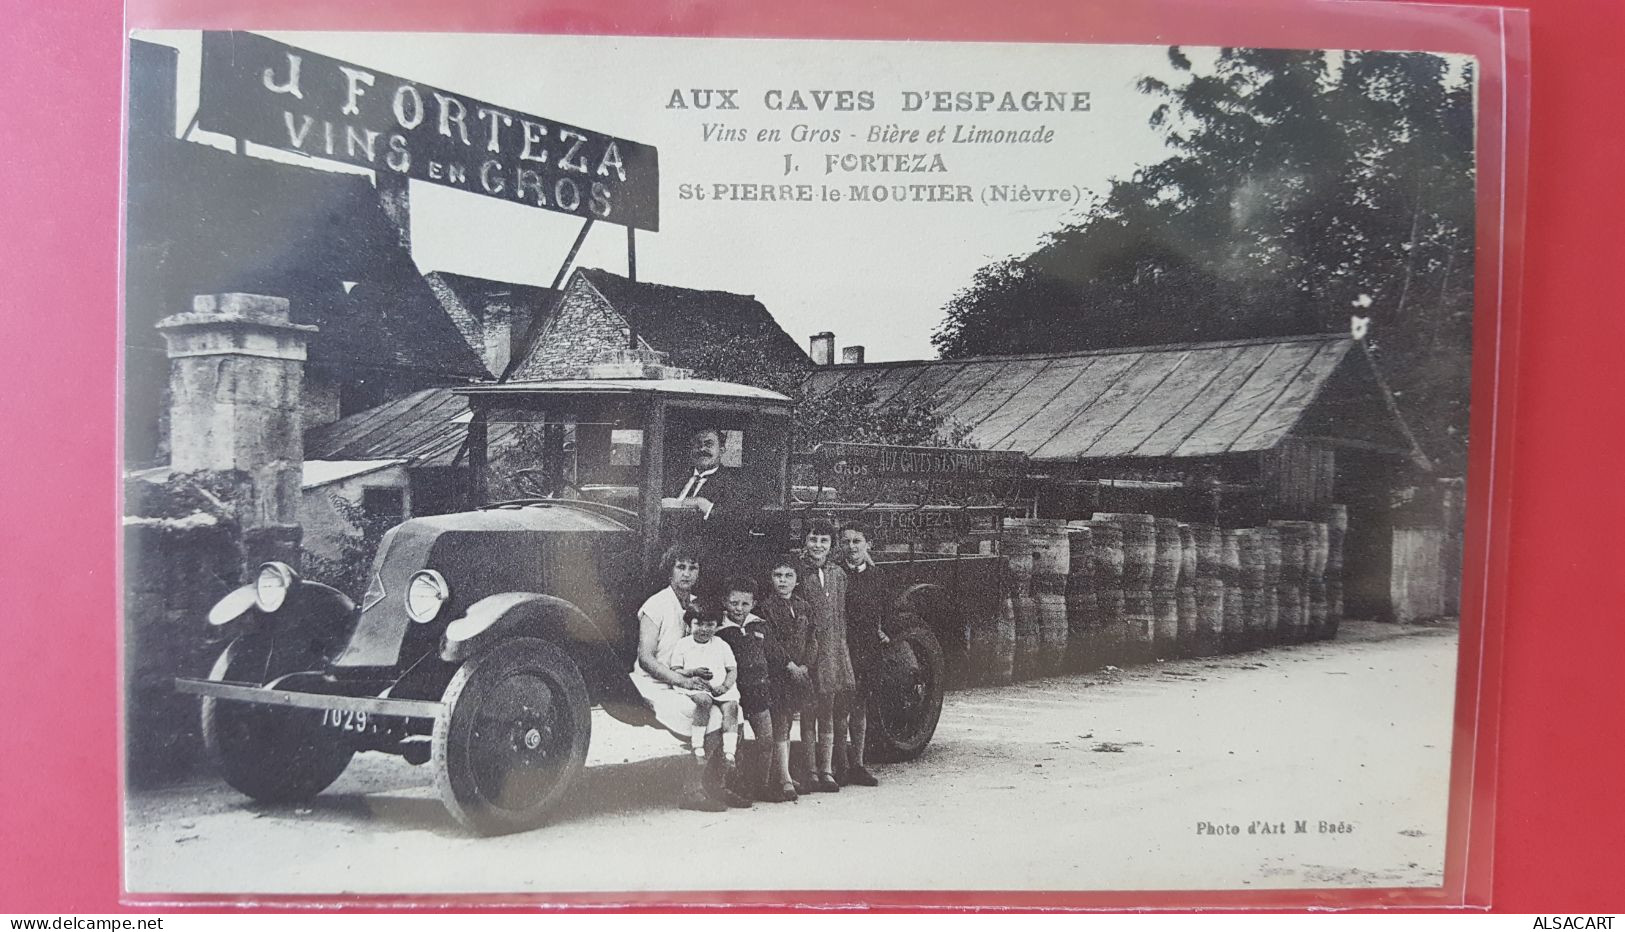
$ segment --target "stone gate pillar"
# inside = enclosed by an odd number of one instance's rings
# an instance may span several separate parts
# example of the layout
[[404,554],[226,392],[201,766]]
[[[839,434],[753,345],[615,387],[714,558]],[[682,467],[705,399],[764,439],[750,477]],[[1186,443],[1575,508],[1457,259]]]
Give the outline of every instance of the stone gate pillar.
[[236,501],[227,503],[235,513],[243,533],[247,574],[262,561],[276,558],[297,566],[300,540],[299,515],[303,458],[302,379],[308,339],[318,328],[290,322],[288,299],[254,294],[228,293],[195,296],[191,312],[169,316],[156,325],[167,341],[170,364],[170,460],[173,473],[217,472],[238,475]]

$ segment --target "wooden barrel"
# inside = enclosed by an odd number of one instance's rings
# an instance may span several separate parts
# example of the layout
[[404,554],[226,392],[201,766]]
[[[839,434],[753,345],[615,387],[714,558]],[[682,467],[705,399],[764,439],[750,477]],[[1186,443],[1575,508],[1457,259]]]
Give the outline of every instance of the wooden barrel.
[[1100,513],[1095,516],[1097,521],[1108,521],[1122,532],[1122,597],[1118,628],[1120,635],[1117,654],[1121,663],[1149,662],[1155,655],[1155,614],[1151,599],[1151,581],[1156,564],[1157,542],[1155,519],[1143,514]]
[[1335,636],[1338,624],[1343,616],[1344,542],[1348,525],[1347,506],[1339,504],[1327,506],[1324,513],[1328,533],[1327,562],[1325,577],[1327,593],[1327,637]]
[[1283,637],[1280,629],[1279,590],[1282,568],[1282,557],[1279,529],[1266,527],[1255,529],[1260,541],[1260,546],[1265,564],[1265,576],[1261,591],[1262,595],[1260,613],[1263,622],[1262,639],[1265,643],[1276,643]]
[[1095,520],[1087,523],[1091,531],[1091,557],[1096,617],[1096,632],[1093,639],[1092,661],[1102,665],[1121,662],[1126,636],[1124,617],[1125,596],[1123,582],[1124,572],[1123,531],[1122,526],[1112,522]]
[[1294,643],[1309,640],[1309,599],[1307,586],[1313,551],[1313,528],[1309,521],[1271,521],[1271,526],[1280,534],[1282,563],[1278,606],[1282,639]]
[[1204,524],[1190,524],[1195,537],[1197,558],[1197,578],[1222,578],[1224,566],[1224,550],[1225,532],[1216,526]]
[[1328,560],[1329,528],[1325,522],[1311,522],[1312,545],[1308,578],[1306,583],[1309,611],[1309,626],[1311,638],[1322,639],[1330,637],[1328,599],[1325,579]]
[[1180,629],[1179,594],[1177,590],[1167,591],[1153,589],[1150,593],[1153,607],[1154,625],[1153,640],[1156,658],[1168,658],[1178,656],[1179,635]]
[[1221,578],[1225,586],[1222,646],[1227,652],[1243,648],[1246,628],[1246,618],[1243,592],[1240,545],[1242,531],[1233,529],[1223,530],[1223,566]]
[[1067,524],[1068,543],[1070,555],[1066,597],[1068,634],[1066,670],[1073,671],[1096,668],[1100,665],[1095,662],[1096,648],[1095,642],[1099,627],[1096,616],[1098,612],[1094,586],[1093,529],[1088,522],[1074,521]]
[[1064,666],[1068,638],[1067,593],[1070,558],[1070,547],[1065,520],[1040,519],[1028,527],[1033,549],[1033,595],[1038,608],[1038,670],[1041,675],[1051,675],[1061,672]]
[[1122,634],[1119,652],[1119,660],[1124,663],[1145,663],[1155,658],[1155,628],[1156,618],[1151,589],[1125,589],[1123,591],[1120,628]]
[[1157,517],[1154,522],[1155,530],[1155,559],[1151,583],[1152,590],[1172,593],[1177,591],[1183,556],[1183,541],[1178,520]]
[[1176,653],[1180,656],[1191,656],[1197,653],[1198,575],[1199,560],[1196,529],[1190,524],[1178,524],[1181,546],[1181,557],[1177,588],[1178,628],[1178,649]]
[[1240,580],[1242,592],[1244,631],[1239,646],[1244,649],[1251,649],[1261,645],[1265,638],[1264,600],[1263,596],[1268,572],[1263,539],[1256,528],[1245,528],[1237,531]]
[[1033,591],[1034,563],[1034,548],[1032,530],[1036,519],[1006,518],[1003,522],[1003,545],[1008,571],[1009,594],[1014,612],[1014,678],[1025,679],[1037,675],[1040,609]]
[[1201,524],[1186,524],[1190,537],[1185,556],[1182,585],[1185,589],[1184,576],[1190,576],[1191,624],[1186,643],[1186,653],[1195,656],[1208,656],[1219,652],[1223,626],[1224,583],[1220,577],[1222,570],[1222,534],[1216,526]]
[[1033,558],[1033,543],[1030,529],[1034,519],[1012,518],[1005,518],[1003,522],[1002,539],[1002,550],[1011,575],[1025,584],[1029,584],[1034,571]]
[[1122,583],[1125,589],[1149,589],[1156,561],[1157,549],[1157,538],[1154,520],[1149,514],[1097,513],[1093,516],[1096,522],[1108,522],[1121,529],[1123,539],[1121,544],[1122,560]]

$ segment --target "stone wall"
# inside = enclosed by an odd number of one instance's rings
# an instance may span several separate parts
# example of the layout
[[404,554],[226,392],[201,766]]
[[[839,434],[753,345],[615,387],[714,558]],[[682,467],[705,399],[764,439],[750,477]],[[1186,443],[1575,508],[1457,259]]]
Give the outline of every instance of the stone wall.
[[205,676],[221,646],[205,618],[213,602],[245,581],[247,570],[240,529],[228,503],[245,494],[247,474],[218,473],[199,476],[175,476],[155,481],[127,480],[124,526],[124,582],[125,718],[128,779],[132,786],[148,786],[181,778],[200,770],[202,761],[198,698],[174,691],[175,676]]
[[307,365],[303,379],[302,394],[302,427],[308,429],[334,422],[341,418],[341,388],[343,380],[338,373],[326,368]]

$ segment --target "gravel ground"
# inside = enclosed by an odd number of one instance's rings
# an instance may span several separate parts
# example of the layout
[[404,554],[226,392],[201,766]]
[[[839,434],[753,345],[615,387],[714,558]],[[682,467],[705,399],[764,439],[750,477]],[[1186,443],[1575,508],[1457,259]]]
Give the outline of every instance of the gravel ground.
[[127,808],[126,877],[131,892],[248,893],[534,893],[591,891],[955,889],[1091,890],[1437,886],[1442,883],[1456,628],[1345,623],[1337,641],[949,693],[932,747],[916,761],[876,769],[884,785],[722,814],[682,812],[672,806],[685,758],[664,731],[630,728],[595,712],[589,769],[551,826],[534,832],[486,840],[465,835],[441,807],[428,770],[379,754],[362,754],[333,787],[303,807],[262,807],[211,781],[132,795]]

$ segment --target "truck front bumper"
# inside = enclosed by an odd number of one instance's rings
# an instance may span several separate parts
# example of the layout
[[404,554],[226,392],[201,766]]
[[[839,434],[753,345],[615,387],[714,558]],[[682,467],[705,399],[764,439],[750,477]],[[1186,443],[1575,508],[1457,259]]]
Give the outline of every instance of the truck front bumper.
[[438,701],[371,697],[354,697],[269,688],[261,686],[191,678],[176,678],[175,683],[177,691],[212,698],[265,705],[323,710],[335,710],[419,719],[436,719],[445,707]]

